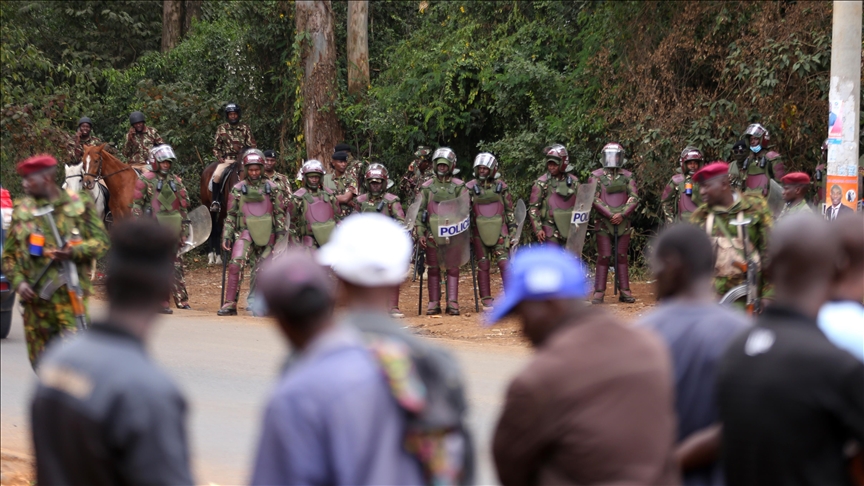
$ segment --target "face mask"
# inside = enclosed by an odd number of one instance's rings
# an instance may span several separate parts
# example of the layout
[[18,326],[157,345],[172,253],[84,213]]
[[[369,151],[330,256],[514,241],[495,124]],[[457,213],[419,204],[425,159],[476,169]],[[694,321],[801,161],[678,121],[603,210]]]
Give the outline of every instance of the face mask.
[[762,148],[761,145],[756,145],[758,146],[751,146],[750,149],[753,153],[758,153],[760,152]]

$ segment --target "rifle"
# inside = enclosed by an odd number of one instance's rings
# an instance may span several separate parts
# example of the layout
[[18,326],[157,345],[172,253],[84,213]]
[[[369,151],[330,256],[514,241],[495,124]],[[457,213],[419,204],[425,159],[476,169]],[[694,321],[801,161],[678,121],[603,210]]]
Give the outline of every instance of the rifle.
[[730,221],[730,225],[735,226],[742,230],[743,234],[743,247],[746,268],[742,269],[746,271],[746,311],[748,315],[755,315],[759,313],[760,309],[760,305],[758,293],[758,283],[756,263],[752,258],[748,248],[749,244],[749,234],[747,226],[753,221],[749,218],[746,218],[739,221],[736,220]]
[[[50,298],[54,291],[63,285],[66,285],[76,322],[76,327],[80,330],[87,329],[86,312],[83,301],[83,290],[80,284],[77,268],[74,262],[70,259],[61,261],[61,273],[55,281],[46,285],[40,293],[40,297],[46,300]],[[61,236],[56,225],[53,215],[54,207],[47,206],[35,211],[34,216],[44,216],[47,220],[50,226],[56,242],[59,247],[63,248],[67,246],[67,242]]]
[[613,295],[617,295],[619,288],[618,261],[618,225],[613,225],[613,260],[614,276]]

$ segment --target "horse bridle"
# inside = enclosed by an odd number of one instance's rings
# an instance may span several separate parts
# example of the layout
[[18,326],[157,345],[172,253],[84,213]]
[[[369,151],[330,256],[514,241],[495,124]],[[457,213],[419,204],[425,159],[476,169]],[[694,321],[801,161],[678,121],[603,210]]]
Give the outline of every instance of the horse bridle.
[[[127,166],[114,172],[110,173],[106,175],[102,175],[102,170],[103,164],[102,155],[100,151],[98,159],[98,167],[97,172],[98,173],[94,174],[88,171],[80,175],[82,179],[86,176],[91,176],[94,180],[94,184],[100,180],[105,179],[118,173],[119,173],[132,168],[129,166]],[[77,177],[73,175],[68,177]]]

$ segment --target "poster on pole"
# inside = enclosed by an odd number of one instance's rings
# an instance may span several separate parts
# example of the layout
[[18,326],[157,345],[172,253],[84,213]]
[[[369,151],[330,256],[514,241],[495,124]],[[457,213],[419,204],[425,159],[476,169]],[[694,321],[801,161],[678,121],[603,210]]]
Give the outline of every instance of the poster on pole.
[[839,100],[834,100],[830,102],[829,121],[828,143],[837,145],[842,143],[843,127],[843,101]]

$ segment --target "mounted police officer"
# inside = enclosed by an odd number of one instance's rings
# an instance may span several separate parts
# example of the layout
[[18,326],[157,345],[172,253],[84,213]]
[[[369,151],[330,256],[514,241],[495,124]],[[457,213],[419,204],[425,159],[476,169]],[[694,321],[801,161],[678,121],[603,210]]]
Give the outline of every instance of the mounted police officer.
[[[153,147],[148,158],[153,161],[152,170],[143,173],[136,183],[133,195],[132,212],[134,217],[139,218],[145,215],[156,219],[159,223],[172,231],[178,237],[178,251],[174,259],[174,281],[171,294],[177,308],[191,310],[185,282],[184,271],[179,249],[189,236],[188,212],[190,204],[187,191],[180,177],[170,172],[177,160],[171,145],[160,144]],[[171,310],[165,301],[162,313],[171,314]]]
[[332,154],[331,171],[324,175],[322,183],[324,187],[334,194],[339,204],[340,211],[339,216],[343,219],[353,212],[355,208],[354,199],[360,193],[358,184],[359,178],[352,173],[348,172],[349,163],[348,161],[349,153],[344,151],[339,151]]
[[399,190],[405,201],[414,201],[421,185],[435,176],[431,158],[433,150],[431,147],[423,146],[419,146],[414,154],[415,158],[409,165],[405,174],[402,178],[399,184]]
[[68,160],[66,162],[67,164],[76,165],[82,161],[85,146],[91,146],[100,145],[105,142],[92,133],[93,123],[89,117],[85,116],[79,119],[78,124],[78,128],[75,134],[68,139],[66,147]]
[[286,237],[285,214],[280,204],[283,197],[278,187],[263,176],[264,154],[257,149],[247,150],[243,158],[244,178],[232,188],[228,203],[228,210],[223,232],[223,250],[231,252],[231,260],[228,266],[228,276],[225,289],[225,302],[216,315],[224,316],[237,314],[237,304],[243,268],[248,265],[252,267],[250,288],[254,288],[259,263],[270,254],[275,243]]
[[[364,178],[366,186],[366,192],[357,197],[358,212],[365,213],[373,212],[382,214],[391,218],[404,227],[405,223],[405,215],[398,196],[386,192],[389,174],[385,166],[379,163],[371,163],[367,168]],[[399,310],[399,291],[398,286],[391,299],[390,312],[391,317],[401,318],[405,315]]]
[[559,143],[554,145],[544,148],[543,153],[546,163],[547,172],[535,181],[531,191],[528,206],[528,212],[533,232],[538,241],[553,243],[563,247],[566,243],[569,232],[571,216],[579,183],[578,179],[566,171],[569,161],[569,156],[565,147]]
[[[614,269],[619,282],[619,301],[626,303],[634,303],[629,283],[628,249],[632,231],[630,219],[638,204],[639,200],[635,178],[632,173],[622,168],[625,154],[622,145],[612,142],[602,148],[602,169],[595,170],[592,175],[597,181],[596,195],[593,207],[596,215],[595,221],[598,257],[596,266],[595,287],[592,303],[599,304],[603,302],[607,282],[608,270],[612,262],[612,252],[616,251],[617,268]],[[613,248],[613,243],[617,238],[617,248]]]
[[514,213],[514,206],[509,189],[504,181],[496,178],[498,170],[498,161],[491,153],[485,152],[477,155],[474,160],[473,171],[475,179],[465,185],[471,199],[472,217],[472,243],[477,265],[477,280],[482,306],[487,310],[492,308],[491,278],[490,271],[493,261],[499,268],[502,280],[502,287],[508,261],[510,245],[514,244],[516,224]]
[[666,187],[661,196],[661,205],[665,221],[669,223],[681,221],[688,221],[690,215],[701,203],[698,187],[691,178],[704,164],[704,156],[698,148],[688,146],[682,152],[679,158],[679,168]]
[[785,173],[785,168],[780,154],[767,148],[770,138],[768,131],[759,123],[749,125],[744,134],[744,139],[748,146],[750,152],[743,162],[741,171],[743,180],[743,191],[759,193],[763,196],[768,196],[770,180],[782,178]]
[[219,126],[216,131],[213,153],[219,163],[213,174],[211,181],[212,185],[213,201],[210,210],[218,213],[221,209],[221,192],[217,187],[225,170],[236,161],[244,148],[256,148],[256,142],[248,125],[240,122],[242,112],[238,104],[230,103],[225,107],[227,122]]
[[[15,169],[23,179],[24,198],[16,201],[2,257],[2,265],[11,286],[18,293],[23,313],[24,328],[30,362],[35,370],[40,355],[52,339],[77,330],[75,305],[69,291],[71,277],[61,270],[60,261],[71,260],[79,277],[78,281],[83,292],[82,311],[86,320],[87,299],[93,287],[87,276],[92,261],[102,256],[108,247],[108,237],[92,202],[84,193],[62,191],[55,182],[57,161],[54,157],[44,154],[31,157],[19,163]],[[62,245],[56,240],[48,217],[53,218],[60,237],[66,244]],[[51,209],[50,216],[40,216],[45,207]]]
[[311,249],[317,248],[326,244],[339,219],[340,208],[335,195],[327,188],[323,186],[322,182],[325,172],[323,165],[320,161],[312,159],[305,162],[301,168],[302,186],[293,195],[294,214],[291,220],[296,222],[296,233],[301,245],[306,248]]
[[[428,270],[428,281],[429,303],[427,309],[427,315],[441,314],[441,275],[440,266],[444,264],[447,277],[446,285],[447,291],[446,313],[450,315],[459,315],[458,298],[458,286],[460,263],[457,254],[461,252],[461,248],[454,248],[452,243],[447,243],[447,239],[436,234],[445,220],[439,209],[440,204],[461,197],[465,188],[463,181],[453,176],[453,171],[457,160],[456,155],[450,148],[440,147],[434,153],[432,158],[435,169],[435,177],[423,183],[420,189],[422,217],[418,218],[417,227],[418,242],[425,251]],[[459,223],[455,220],[450,223]]]
[[127,134],[123,154],[127,159],[127,163],[137,169],[143,170],[149,159],[150,151],[153,147],[164,143],[161,137],[158,133],[155,128],[145,125],[145,117],[143,113],[139,111],[135,111],[130,114],[129,119],[131,126]]

